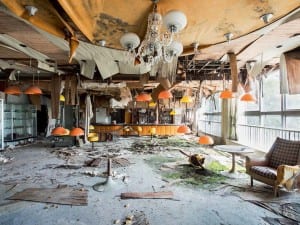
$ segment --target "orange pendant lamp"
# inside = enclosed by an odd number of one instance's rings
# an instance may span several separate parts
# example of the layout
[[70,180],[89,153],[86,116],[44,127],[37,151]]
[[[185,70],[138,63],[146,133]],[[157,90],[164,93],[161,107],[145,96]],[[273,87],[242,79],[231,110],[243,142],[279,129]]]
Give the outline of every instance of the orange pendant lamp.
[[228,90],[230,89],[225,89],[225,90],[221,92],[220,97],[222,99],[229,99],[233,98],[233,94],[232,91]]
[[22,92],[20,88],[20,87],[13,85],[12,86],[8,86],[4,91],[4,93],[12,95],[20,95]]
[[183,133],[184,134],[192,132],[191,131],[189,127],[185,125],[182,125],[178,127],[177,132],[178,133]]
[[202,145],[210,145],[214,144],[214,141],[211,136],[205,135],[201,136],[200,136],[198,140],[198,143]]
[[163,90],[165,91],[161,91],[158,96],[158,99],[166,99],[173,98],[173,97],[172,93],[168,90]]
[[245,93],[241,98],[240,100],[242,101],[251,102],[257,101],[256,100],[253,95],[249,93]]
[[34,85],[33,85],[29,87],[24,91],[25,94],[32,95],[38,95],[42,94],[42,90],[38,87]]
[[80,136],[84,135],[84,131],[80,128],[78,127],[76,127],[71,130],[69,135],[72,136]]
[[151,95],[150,95],[146,93],[142,93],[140,94],[136,97],[136,101],[139,102],[148,102],[152,100],[152,99]]
[[54,128],[51,133],[51,135],[56,136],[61,136],[68,135],[70,131],[69,130],[64,128],[64,127],[59,126],[55,128]]

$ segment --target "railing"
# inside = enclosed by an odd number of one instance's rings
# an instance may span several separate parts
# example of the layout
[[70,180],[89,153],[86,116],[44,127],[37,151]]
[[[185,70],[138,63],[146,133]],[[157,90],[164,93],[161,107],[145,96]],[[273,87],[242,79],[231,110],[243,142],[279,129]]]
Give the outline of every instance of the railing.
[[203,132],[211,135],[221,137],[221,122],[217,121],[211,121],[199,120],[198,126],[198,130],[199,132]]
[[270,128],[258,126],[248,125],[238,124],[237,127],[238,143],[261,150],[267,152],[270,148],[274,142],[277,137],[279,137],[290,140],[300,140],[300,131],[291,130],[275,128]]

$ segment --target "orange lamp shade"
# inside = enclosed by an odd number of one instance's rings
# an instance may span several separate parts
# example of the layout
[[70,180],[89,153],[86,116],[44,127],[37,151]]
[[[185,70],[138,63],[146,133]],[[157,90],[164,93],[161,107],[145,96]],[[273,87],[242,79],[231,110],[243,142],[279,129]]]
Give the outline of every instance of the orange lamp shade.
[[59,127],[54,128],[51,133],[51,135],[56,136],[62,136],[67,135],[69,134],[69,130],[64,128],[64,127],[59,126]]
[[37,95],[42,94],[42,91],[39,87],[35,86],[31,86],[27,88],[24,92],[25,94],[32,95]]
[[139,94],[136,98],[136,101],[139,102],[147,102],[152,100],[152,98],[149,94],[145,93],[143,93]]
[[251,102],[252,101],[256,101],[256,100],[253,95],[249,93],[245,93],[241,98],[240,100],[242,101],[246,101]]
[[182,134],[190,133],[190,128],[185,125],[182,125],[178,127],[177,132],[178,133],[184,133]]
[[20,87],[16,86],[12,85],[14,86],[9,86],[3,91],[7,94],[14,95],[18,95],[22,93]]
[[75,128],[74,128],[71,130],[69,135],[72,136],[80,136],[84,135],[84,132],[81,128],[77,127]]
[[207,135],[203,135],[205,136],[200,136],[198,142],[199,144],[204,145],[210,145],[214,144],[214,140],[212,139],[213,138]]
[[158,96],[158,99],[166,99],[173,98],[173,97],[172,93],[168,90],[164,90],[166,91],[161,91]]
[[225,90],[221,92],[220,97],[222,99],[228,99],[233,98],[233,94],[232,91],[231,91],[227,89],[225,89]]
[[181,104],[182,103],[191,103],[192,101],[192,100],[191,96],[186,95],[184,96],[180,99]]

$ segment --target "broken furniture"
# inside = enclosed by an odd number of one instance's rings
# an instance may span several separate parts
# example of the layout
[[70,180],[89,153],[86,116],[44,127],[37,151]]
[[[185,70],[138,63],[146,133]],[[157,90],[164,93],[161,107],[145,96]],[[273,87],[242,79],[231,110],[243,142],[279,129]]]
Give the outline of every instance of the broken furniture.
[[189,161],[192,166],[198,167],[202,169],[204,169],[203,165],[205,160],[205,159],[204,155],[200,154],[194,154],[190,155],[181,150],[179,150],[180,152],[181,153],[189,158]]
[[105,181],[103,182],[95,183],[97,184],[93,185],[93,189],[96,191],[100,192],[104,191],[104,189],[105,187],[109,189],[111,189],[113,187],[113,183],[114,183],[112,179],[111,165],[112,161],[111,157],[108,157],[107,160],[107,177]]
[[236,178],[240,177],[240,173],[236,173],[235,165],[236,167],[235,156],[238,155],[242,155],[248,153],[252,153],[253,151],[253,150],[244,146],[236,145],[217,145],[213,147],[215,148],[214,149],[218,151],[230,153],[232,156],[232,165],[231,169],[227,172],[228,171],[225,171],[221,174],[223,175],[234,178]]
[[287,140],[277,137],[271,148],[268,152],[263,159],[252,159],[246,156],[246,173],[251,176],[251,186],[253,186],[253,179],[263,182],[274,187],[274,195],[278,197],[278,187],[285,186],[290,183],[294,176],[300,172],[300,141]]

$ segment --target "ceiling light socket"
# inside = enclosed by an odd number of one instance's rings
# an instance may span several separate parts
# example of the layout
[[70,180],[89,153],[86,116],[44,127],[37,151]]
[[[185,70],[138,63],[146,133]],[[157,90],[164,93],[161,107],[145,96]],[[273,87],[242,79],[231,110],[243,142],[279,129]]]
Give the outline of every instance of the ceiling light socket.
[[234,35],[230,32],[225,34],[224,35],[224,36],[226,39],[228,43],[232,40],[233,36]]
[[106,41],[105,40],[101,40],[98,42],[101,47],[105,47],[106,43]]
[[271,13],[267,13],[263,15],[259,18],[266,24],[269,23],[271,19],[273,16],[273,14]]
[[29,14],[30,16],[34,16],[38,10],[35,6],[31,6],[27,5],[26,7],[25,5],[25,8]]

